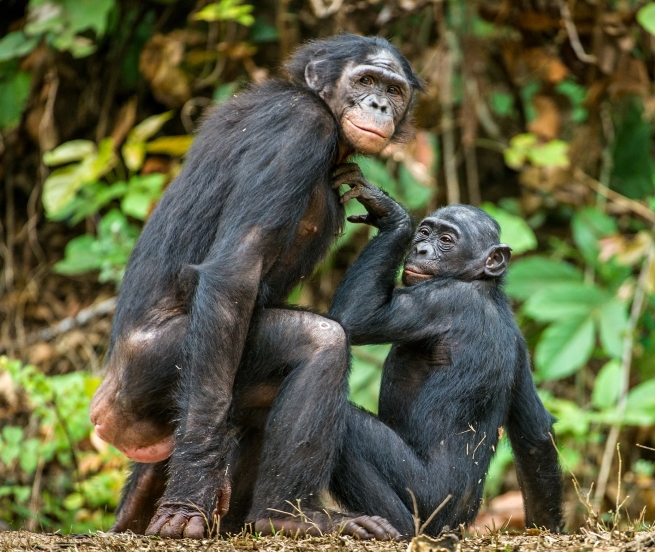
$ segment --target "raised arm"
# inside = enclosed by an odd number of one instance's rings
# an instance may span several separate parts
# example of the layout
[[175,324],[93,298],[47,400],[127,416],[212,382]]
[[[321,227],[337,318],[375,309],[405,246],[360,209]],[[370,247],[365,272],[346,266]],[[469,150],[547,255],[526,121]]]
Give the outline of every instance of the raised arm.
[[410,243],[412,234],[412,219],[404,208],[380,189],[367,181],[356,164],[350,163],[340,166],[334,173],[334,187],[347,184],[352,188],[342,196],[342,203],[355,198],[365,207],[367,214],[347,217],[350,222],[368,224],[378,228],[379,232],[367,245],[348,271],[336,291],[329,314],[340,322],[354,339],[353,333],[361,322],[386,306],[391,300],[397,275]]

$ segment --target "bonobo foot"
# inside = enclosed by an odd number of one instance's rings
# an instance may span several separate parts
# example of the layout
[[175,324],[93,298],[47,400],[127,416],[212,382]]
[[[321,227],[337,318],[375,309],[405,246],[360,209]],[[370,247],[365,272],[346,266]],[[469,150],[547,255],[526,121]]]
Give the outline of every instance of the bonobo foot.
[[199,508],[190,503],[185,504],[166,502],[161,504],[146,531],[145,535],[155,535],[170,538],[186,538],[201,539],[210,534],[216,519],[224,516],[228,512],[231,492],[231,485],[227,480],[216,493],[215,509],[208,514]]
[[290,516],[281,518],[270,518],[257,520],[254,525],[254,530],[261,535],[270,535],[278,533],[293,537],[309,535],[316,536],[337,532],[342,535],[347,535],[363,540],[401,540],[402,536],[386,519],[379,516],[369,516],[349,517],[337,514],[331,517],[322,512],[312,514],[303,512],[302,518]]

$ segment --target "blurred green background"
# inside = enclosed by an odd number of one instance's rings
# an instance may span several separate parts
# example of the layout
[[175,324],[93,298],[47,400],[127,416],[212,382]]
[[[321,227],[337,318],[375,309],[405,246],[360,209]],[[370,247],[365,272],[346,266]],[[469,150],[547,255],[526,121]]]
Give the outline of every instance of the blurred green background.
[[[374,159],[357,159],[368,178],[405,204],[418,219],[441,204],[464,202],[482,206],[502,224],[502,239],[515,250],[506,287],[533,355],[536,381],[545,404],[558,419],[556,430],[567,482],[567,528],[578,528],[592,509],[602,523],[643,526],[655,520],[655,167],[652,135],[655,118],[655,4],[628,0],[390,0],[183,1],[179,0],[4,0],[0,8],[0,259],[0,528],[79,532],[110,527],[125,472],[126,459],[93,435],[88,416],[88,402],[99,382],[117,292],[127,258],[158,198],[178,172],[203,112],[250,84],[279,74],[279,64],[302,41],[344,31],[385,37],[400,48],[426,83],[426,93],[419,98],[415,117],[416,141]],[[324,311],[346,269],[369,238],[369,229],[348,224],[334,249],[309,282],[294,292],[291,302]],[[381,366],[389,347],[354,347],[351,398],[371,411],[376,411]],[[503,443],[489,471],[485,500],[516,497],[510,447]],[[520,500],[512,512],[520,518]]]

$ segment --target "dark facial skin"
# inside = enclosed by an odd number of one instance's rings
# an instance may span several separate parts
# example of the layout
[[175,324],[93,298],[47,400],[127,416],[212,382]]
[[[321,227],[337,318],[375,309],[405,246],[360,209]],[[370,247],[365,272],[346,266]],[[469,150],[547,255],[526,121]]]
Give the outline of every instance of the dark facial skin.
[[[342,159],[354,153],[374,154],[380,152],[389,144],[406,114],[412,98],[412,90],[398,61],[388,51],[381,51],[368,59],[365,64],[356,65],[352,63],[347,66],[342,76],[334,87],[325,87],[318,93],[327,103],[340,124],[346,151],[342,152]],[[316,87],[320,77],[320,64],[308,67],[305,78],[310,86]]]
[[511,249],[506,245],[498,243],[498,232],[492,223],[479,225],[472,230],[462,231],[462,226],[470,215],[466,207],[450,207],[447,213],[439,211],[421,221],[412,241],[412,248],[405,261],[402,280],[406,286],[413,286],[437,276],[464,279],[476,279],[482,277],[497,277],[507,265],[511,256]]

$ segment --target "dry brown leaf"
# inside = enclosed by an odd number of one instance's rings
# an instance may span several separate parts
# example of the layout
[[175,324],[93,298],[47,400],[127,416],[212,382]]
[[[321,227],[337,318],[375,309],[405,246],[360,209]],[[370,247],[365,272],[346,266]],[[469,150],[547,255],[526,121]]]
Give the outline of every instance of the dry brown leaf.
[[537,117],[527,125],[527,130],[546,140],[550,140],[558,138],[561,126],[561,117],[556,102],[549,96],[539,94],[534,96],[532,100],[533,105],[537,113]]
[[183,59],[185,44],[179,36],[157,34],[152,37],[145,46],[141,54],[139,67],[144,76],[150,83],[153,94],[157,100],[168,107],[174,108],[181,107],[191,96],[191,90],[186,74],[178,67]]

